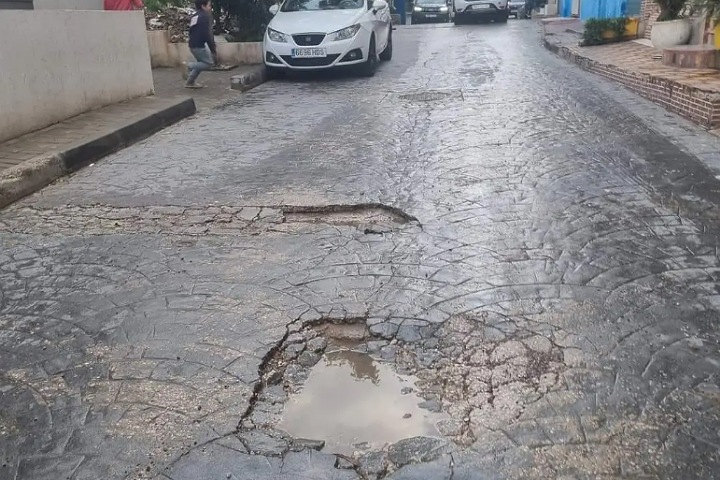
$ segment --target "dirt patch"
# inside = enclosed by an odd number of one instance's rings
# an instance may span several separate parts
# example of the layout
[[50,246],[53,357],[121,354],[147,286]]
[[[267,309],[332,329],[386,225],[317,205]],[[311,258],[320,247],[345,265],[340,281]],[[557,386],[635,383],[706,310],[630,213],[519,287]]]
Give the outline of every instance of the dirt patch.
[[190,22],[190,18],[194,12],[194,8],[171,7],[167,7],[158,12],[152,12],[148,10],[145,12],[146,26],[148,30],[167,30],[171,43],[187,42]]

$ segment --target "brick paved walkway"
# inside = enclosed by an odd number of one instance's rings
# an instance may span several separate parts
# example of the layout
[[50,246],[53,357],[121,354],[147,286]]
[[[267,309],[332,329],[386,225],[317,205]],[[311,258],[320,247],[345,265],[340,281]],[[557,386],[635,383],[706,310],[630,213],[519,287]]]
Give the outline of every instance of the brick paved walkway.
[[670,67],[663,65],[661,59],[656,57],[662,54],[660,50],[634,42],[625,42],[616,44],[588,47],[573,46],[572,50],[603,64],[615,66],[624,70],[647,74],[681,83],[707,92],[720,92],[720,70],[708,69],[682,69]]
[[230,71],[222,72],[207,72],[202,75],[202,82],[208,87],[201,90],[184,89],[180,71],[176,69],[158,69],[153,71],[156,93],[155,97],[142,98],[98,109],[61,122],[46,128],[0,144],[0,171],[40,156],[48,156],[65,151],[82,142],[89,137],[97,137],[113,131],[137,119],[151,115],[165,104],[169,103],[181,96],[192,96],[199,110],[212,107],[226,102],[238,97],[241,93],[230,89],[230,77],[239,74],[252,67],[241,66]]
[[561,55],[585,69],[609,78],[623,84],[643,96],[701,124],[707,128],[717,128],[720,124],[720,70],[704,69],[684,69],[669,67],[662,64],[661,57],[662,52],[651,47],[635,42],[626,42],[599,46],[583,47],[578,46],[580,36],[567,30],[581,31],[582,27],[579,21],[575,24],[568,22],[548,22],[544,24],[546,42]]

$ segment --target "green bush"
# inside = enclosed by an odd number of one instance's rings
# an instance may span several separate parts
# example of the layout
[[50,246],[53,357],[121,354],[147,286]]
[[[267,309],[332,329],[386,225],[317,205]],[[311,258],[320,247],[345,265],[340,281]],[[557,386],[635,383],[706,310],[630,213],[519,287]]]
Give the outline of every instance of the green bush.
[[267,26],[272,17],[269,11],[269,7],[276,2],[272,0],[214,0],[212,4],[214,12],[216,29],[217,33],[227,33],[226,37],[228,41],[241,42],[262,41]]
[[656,4],[660,7],[660,14],[656,21],[665,21],[674,20],[679,18],[683,12],[686,6],[687,0],[654,0]]
[[[627,21],[627,17],[617,17],[615,18],[590,18],[585,22],[582,40],[582,45],[585,46],[599,45],[619,41],[624,37]],[[603,38],[603,32],[610,31],[615,34],[615,38],[609,39]]]

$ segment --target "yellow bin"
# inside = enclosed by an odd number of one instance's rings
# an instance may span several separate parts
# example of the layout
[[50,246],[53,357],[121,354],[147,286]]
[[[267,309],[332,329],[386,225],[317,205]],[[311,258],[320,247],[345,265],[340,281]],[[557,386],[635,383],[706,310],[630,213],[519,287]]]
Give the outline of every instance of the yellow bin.
[[714,44],[717,49],[720,49],[720,23],[718,23],[714,28]]
[[634,18],[628,18],[626,23],[625,32],[625,37],[637,37],[638,33],[639,25],[639,18],[632,17]]
[[[639,22],[639,18],[633,18],[635,17],[627,19],[623,36],[624,39],[631,38],[635,38],[638,36]],[[602,31],[602,39],[608,40],[615,39],[616,35],[614,31],[610,30]]]

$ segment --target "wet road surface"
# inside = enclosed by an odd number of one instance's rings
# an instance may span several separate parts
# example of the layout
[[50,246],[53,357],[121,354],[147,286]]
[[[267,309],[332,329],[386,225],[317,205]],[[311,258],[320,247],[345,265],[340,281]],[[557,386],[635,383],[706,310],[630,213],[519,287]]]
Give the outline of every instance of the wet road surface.
[[[555,58],[541,48],[534,22],[510,22],[506,25],[406,27],[395,31],[395,58],[373,78],[294,79],[266,84],[225,106],[199,114],[0,213],[0,479],[320,479],[655,478],[659,479],[716,478],[720,475],[718,225],[720,183],[705,163],[719,160],[716,140]],[[446,417],[434,437],[413,437],[378,450],[357,445],[358,455],[334,456],[321,438],[297,439],[282,431],[283,404],[300,391],[334,339],[342,339],[403,375],[412,375],[425,409]]]

